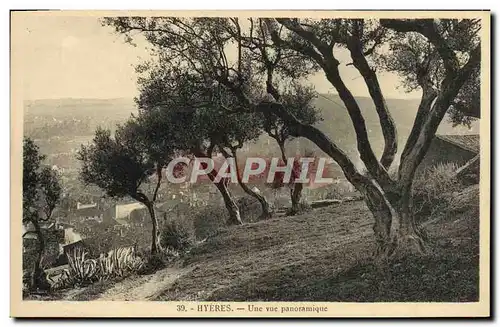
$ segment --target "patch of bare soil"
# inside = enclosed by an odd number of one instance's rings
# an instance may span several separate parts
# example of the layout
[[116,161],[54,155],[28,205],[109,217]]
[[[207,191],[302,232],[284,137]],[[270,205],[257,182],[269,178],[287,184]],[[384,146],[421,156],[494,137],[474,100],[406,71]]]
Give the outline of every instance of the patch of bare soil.
[[105,291],[98,297],[94,300],[101,301],[143,301],[155,299],[160,294],[179,278],[190,271],[190,267],[183,268],[176,265],[158,271],[152,275],[131,277],[121,282],[114,285]]

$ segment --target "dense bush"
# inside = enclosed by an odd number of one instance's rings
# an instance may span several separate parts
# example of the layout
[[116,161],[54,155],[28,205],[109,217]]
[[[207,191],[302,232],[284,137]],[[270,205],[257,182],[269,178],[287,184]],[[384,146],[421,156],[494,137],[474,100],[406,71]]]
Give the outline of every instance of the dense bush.
[[152,274],[166,266],[166,263],[174,258],[178,257],[178,252],[168,248],[161,252],[152,255],[149,250],[144,249],[141,255],[143,259],[144,264],[135,272],[140,275],[145,275]]
[[456,171],[459,167],[454,163],[447,163],[433,166],[427,169],[421,174],[416,176],[412,187],[413,203],[413,213],[420,219],[424,219],[450,210],[457,193],[463,189],[463,186],[456,177]]
[[108,229],[101,229],[97,228],[93,229],[91,233],[89,232],[82,235],[83,241],[87,250],[88,250],[91,258],[98,258],[101,253],[107,253],[113,249],[132,246],[136,245],[139,248],[143,248],[150,247],[151,235],[151,227],[143,228],[131,228],[127,229],[123,228],[122,231],[114,230],[112,228]]
[[183,251],[189,248],[193,245],[194,241],[194,233],[192,223],[193,222],[183,218],[183,222],[178,219],[170,219],[163,223],[161,233],[161,244],[164,249],[169,249],[177,251]]

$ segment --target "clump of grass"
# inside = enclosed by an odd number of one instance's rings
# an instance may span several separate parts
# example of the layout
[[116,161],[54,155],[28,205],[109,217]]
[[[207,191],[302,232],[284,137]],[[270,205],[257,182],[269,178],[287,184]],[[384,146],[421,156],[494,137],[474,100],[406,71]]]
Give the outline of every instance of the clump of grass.
[[320,194],[320,198],[321,200],[330,199],[341,199],[345,197],[346,195],[351,193],[355,191],[355,188],[347,181],[338,181],[336,182],[324,187],[322,191],[324,191]]
[[194,232],[196,239],[201,240],[205,239],[216,234],[221,229],[226,227],[228,218],[228,214],[226,208],[221,205],[207,205],[209,206],[202,207],[197,210],[193,210],[192,215]]

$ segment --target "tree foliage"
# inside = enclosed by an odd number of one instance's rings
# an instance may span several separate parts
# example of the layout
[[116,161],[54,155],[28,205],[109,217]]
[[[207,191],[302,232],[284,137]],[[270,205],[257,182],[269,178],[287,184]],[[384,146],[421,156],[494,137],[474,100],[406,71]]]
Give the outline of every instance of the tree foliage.
[[31,282],[31,288],[34,290],[41,288],[49,288],[48,283],[45,278],[41,264],[45,250],[45,238],[47,237],[42,230],[41,223],[50,220],[53,212],[61,197],[62,190],[60,182],[60,178],[57,173],[49,167],[43,165],[44,155],[40,154],[39,149],[32,139],[28,138],[24,138],[23,143],[23,214],[22,221],[25,226],[33,227],[34,229],[28,228],[26,233],[32,233],[36,235],[38,243],[37,255],[33,264],[33,268]]
[[[78,154],[78,159],[81,160],[81,166],[80,177],[85,184],[94,184],[104,190],[108,196],[120,198],[127,196],[134,196],[139,190],[142,184],[155,172],[153,159],[139,146],[138,141],[133,135],[136,131],[132,128],[126,128],[126,125],[119,128],[113,138],[109,130],[97,129],[96,133],[91,144],[82,146]],[[134,123],[130,122],[127,126],[132,127]]]
[[[289,112],[295,116],[301,122],[308,125],[313,125],[322,120],[319,112],[312,102],[316,98],[316,93],[313,88],[297,83],[292,83],[281,95],[282,102]],[[293,137],[287,124],[275,114],[268,112],[264,113],[264,120],[263,125],[266,132],[280,144],[284,144]]]
[[[389,51],[385,53],[378,53],[375,59],[382,69],[396,73],[401,77],[404,88],[408,91],[413,91],[421,88],[423,84],[427,83],[439,93],[446,73],[445,61],[443,61],[438,47],[434,46],[432,40],[417,31],[407,32],[401,32],[389,30],[385,33],[390,36]],[[456,60],[463,65],[469,58],[469,53],[479,42],[480,21],[475,19],[444,19],[432,23],[439,38],[445,38],[450,50],[456,55]],[[475,119],[480,117],[480,67],[478,66],[473,69],[450,106],[448,113],[449,118],[455,125],[462,124],[469,125]]]
[[140,94],[136,101],[140,110],[144,112],[144,116],[154,117],[159,130],[172,130],[176,140],[169,142],[180,152],[189,153],[195,148],[206,150],[217,145],[241,147],[247,141],[255,140],[262,132],[260,114],[252,112],[237,113],[241,105],[238,100],[231,92],[210,80],[184,69],[171,65],[162,57],[155,63],[149,63],[141,66],[139,70],[141,74],[139,81]]
[[[395,248],[416,248],[418,252],[423,249],[424,235],[416,225],[411,213],[411,187],[416,169],[425,155],[440,123],[448,111],[456,122],[467,122],[465,111],[476,112],[479,71],[481,57],[479,32],[481,25],[478,19],[449,20],[445,19],[383,19],[379,20],[343,19],[255,18],[246,19],[245,24],[236,18],[119,17],[105,19],[104,23],[130,38],[132,32],[142,32],[157,54],[172,66],[187,70],[208,85],[227,89],[238,100],[239,106],[225,109],[274,115],[281,119],[290,135],[308,138],[339,164],[348,180],[364,195],[367,204],[375,218],[374,229],[381,253],[394,253]],[[315,127],[299,119],[283,98],[283,88],[289,76],[298,80],[318,70],[322,72],[339,95],[351,119],[356,135],[356,144],[360,157],[366,168],[366,173],[359,171],[350,158],[327,136]],[[403,149],[396,179],[389,175],[388,170],[394,161],[398,148],[397,130],[378,80],[377,69],[385,69],[397,72],[403,78],[406,89],[422,89],[422,97],[411,133]],[[338,49],[348,50],[352,65],[362,77],[375,106],[385,142],[384,150],[380,159],[376,156],[371,145],[362,111],[356,99],[345,83],[339,69],[341,63],[337,57]],[[397,242],[393,243],[391,235],[392,209],[396,211],[400,220]],[[261,88],[256,91],[250,84]]]
[[37,219],[38,209],[36,205],[40,196],[38,191],[38,187],[40,183],[40,177],[39,172],[44,156],[39,153],[39,149],[32,139],[26,137],[23,141],[23,223],[26,223],[33,219]]
[[30,137],[23,140],[23,223],[29,223],[35,221],[42,221],[50,219],[53,211],[60,201],[62,192],[60,177],[57,172],[50,167],[43,165],[43,161],[46,157],[40,153],[38,147]]
[[[91,144],[82,146],[78,154],[78,158],[81,162],[80,177],[84,183],[96,185],[106,192],[108,196],[116,198],[130,197],[144,204],[147,208],[152,221],[152,237],[151,254],[155,256],[161,244],[159,235],[158,222],[155,214],[153,205],[156,200],[162,179],[162,170],[173,155],[172,140],[166,130],[158,129],[156,125],[157,121],[146,115],[140,115],[130,118],[125,124],[118,127],[113,138],[109,130],[98,129]],[[157,182],[153,195],[148,195],[145,188],[155,174]]]

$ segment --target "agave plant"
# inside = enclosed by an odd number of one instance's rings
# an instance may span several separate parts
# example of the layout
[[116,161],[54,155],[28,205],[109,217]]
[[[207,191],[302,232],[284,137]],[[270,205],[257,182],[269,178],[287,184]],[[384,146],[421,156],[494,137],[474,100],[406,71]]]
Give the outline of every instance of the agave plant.
[[138,271],[144,264],[143,260],[136,252],[135,247],[124,247],[109,251],[106,256],[102,254],[99,259],[95,259],[87,258],[89,253],[82,248],[76,248],[72,251],[67,253],[68,262],[69,268],[64,270],[58,279],[51,279],[53,289],[60,289],[78,285],[84,285],[97,281],[110,279],[118,277],[123,277],[132,272]]
[[134,247],[126,247],[122,248],[114,249],[108,252],[107,256],[99,258],[99,265],[102,277],[103,278],[122,277],[131,272],[136,271],[141,268],[143,264],[143,260],[136,254]]
[[91,283],[98,279],[99,268],[96,260],[92,259],[86,260],[86,256],[89,254],[82,248],[79,247],[67,253],[68,262],[69,268],[69,274],[76,284],[86,284]]

